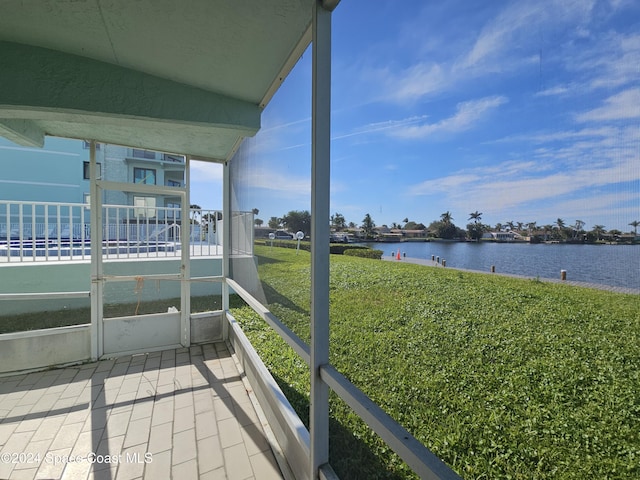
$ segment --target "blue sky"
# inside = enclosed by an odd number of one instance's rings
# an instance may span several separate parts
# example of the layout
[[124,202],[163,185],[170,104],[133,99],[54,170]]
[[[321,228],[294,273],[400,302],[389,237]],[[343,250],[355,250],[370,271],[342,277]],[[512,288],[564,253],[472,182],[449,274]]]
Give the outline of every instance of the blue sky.
[[[496,2],[377,0],[343,0],[333,15],[332,182],[331,210],[358,224],[368,212],[377,225],[399,223],[405,218],[427,224],[449,210],[458,226],[465,226],[471,212],[480,211],[484,223],[532,222],[552,224],[561,217],[568,226],[580,218],[588,230],[596,224],[629,232],[629,222],[640,218],[640,3],[630,0],[580,0]],[[250,152],[260,158],[249,180],[256,194],[252,198],[264,221],[294,209],[309,209],[311,57],[307,51],[262,116],[262,130],[251,143]],[[192,199],[208,205],[195,182]],[[203,178],[219,178],[219,172],[198,168]]]

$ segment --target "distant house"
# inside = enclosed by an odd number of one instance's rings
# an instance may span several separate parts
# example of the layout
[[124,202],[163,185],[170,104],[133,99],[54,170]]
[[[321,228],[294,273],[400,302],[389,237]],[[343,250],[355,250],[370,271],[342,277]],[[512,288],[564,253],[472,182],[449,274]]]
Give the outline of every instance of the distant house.
[[397,242],[402,241],[402,234],[400,230],[396,229],[390,229],[385,225],[374,229],[377,235],[377,240],[381,242]]
[[482,237],[483,240],[495,241],[500,242],[506,242],[527,241],[527,238],[514,231],[509,231],[505,232],[499,231],[501,232],[485,232]]
[[428,230],[424,229],[417,229],[413,230],[401,230],[402,235],[406,238],[427,238],[428,234]]

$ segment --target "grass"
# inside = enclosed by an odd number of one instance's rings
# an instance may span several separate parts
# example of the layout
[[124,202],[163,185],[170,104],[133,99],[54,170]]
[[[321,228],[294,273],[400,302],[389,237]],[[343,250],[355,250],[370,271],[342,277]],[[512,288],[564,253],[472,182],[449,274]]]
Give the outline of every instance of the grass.
[[[547,479],[640,478],[640,297],[542,282],[342,256],[331,256],[331,363],[464,478],[511,479]],[[408,468],[335,395],[331,399],[331,464],[342,478],[415,478]],[[256,246],[260,274],[270,309],[303,339],[309,341],[309,317],[310,259],[308,253]],[[307,367],[251,309],[238,305],[233,312],[305,423],[308,416],[309,375]]]

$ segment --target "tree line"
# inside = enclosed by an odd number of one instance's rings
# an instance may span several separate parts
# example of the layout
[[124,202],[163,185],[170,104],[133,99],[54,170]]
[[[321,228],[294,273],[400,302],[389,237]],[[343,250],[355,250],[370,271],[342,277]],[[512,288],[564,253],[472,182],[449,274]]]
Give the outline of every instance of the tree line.
[[[454,218],[449,210],[440,215],[439,219],[432,221],[428,226],[405,218],[400,222],[393,222],[390,226],[382,225],[381,227],[399,231],[416,230],[426,230],[428,237],[447,239],[462,239],[480,240],[486,232],[511,232],[518,235],[529,237],[531,241],[592,242],[597,242],[605,240],[617,240],[625,233],[616,229],[608,230],[602,225],[595,225],[589,230],[585,230],[585,221],[577,220],[571,225],[560,217],[552,224],[539,225],[535,222],[521,222],[509,221],[491,226],[482,222],[482,212],[471,212],[467,220],[466,228],[460,228],[454,222]],[[284,229],[290,232],[303,231],[306,235],[310,235],[311,215],[308,210],[293,210],[280,217],[271,217],[268,222],[269,229]],[[377,234],[375,221],[368,212],[359,225],[353,222],[347,222],[343,214],[335,212],[329,219],[332,230],[337,232],[358,231],[365,239],[375,239]],[[636,238],[640,221],[635,220],[627,225],[634,227],[632,232]],[[256,218],[255,225],[260,227],[264,224],[263,220]],[[258,209],[252,211],[257,215]]]

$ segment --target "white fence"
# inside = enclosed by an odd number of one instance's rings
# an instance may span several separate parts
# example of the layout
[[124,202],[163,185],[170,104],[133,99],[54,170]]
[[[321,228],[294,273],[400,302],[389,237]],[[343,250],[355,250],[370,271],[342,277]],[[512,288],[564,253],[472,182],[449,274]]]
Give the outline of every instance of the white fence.
[[[214,210],[191,209],[188,220],[182,219],[179,207],[104,205],[102,210],[103,228],[103,257],[107,259],[165,257],[179,257],[182,248],[180,237],[182,228],[189,228],[189,248],[191,257],[222,255],[222,212]],[[91,238],[89,205],[83,204],[13,202],[1,201],[0,206],[0,262],[58,260],[84,260],[90,258],[90,242]],[[239,212],[233,216],[233,233],[243,237],[240,242],[233,241],[242,247],[236,253],[252,255],[253,249],[253,214],[249,212]]]

